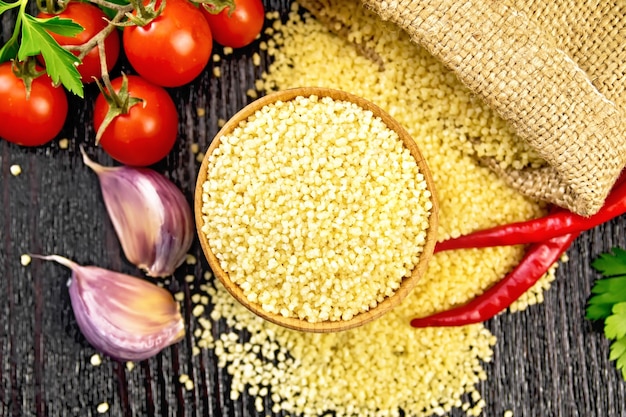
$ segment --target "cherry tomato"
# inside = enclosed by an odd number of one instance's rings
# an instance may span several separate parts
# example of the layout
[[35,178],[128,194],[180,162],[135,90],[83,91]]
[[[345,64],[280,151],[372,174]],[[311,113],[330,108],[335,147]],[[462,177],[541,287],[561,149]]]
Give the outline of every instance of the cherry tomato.
[[54,87],[50,78],[45,74],[40,76],[33,80],[29,99],[26,98],[26,89],[22,80],[15,75],[10,62],[0,63],[0,115],[0,136],[10,142],[25,146],[37,146],[42,145],[50,141],[59,134],[65,122],[68,111],[68,101],[64,90],[59,87]]
[[262,29],[264,22],[264,7],[261,0],[234,0],[235,8],[229,17],[228,13],[231,8],[227,7],[218,14],[213,14],[202,8],[205,17],[209,23],[215,41],[221,45],[236,48],[242,47],[248,45],[258,36]]
[[186,84],[195,79],[205,68],[211,55],[213,41],[209,26],[199,8],[194,6],[188,0],[167,0],[164,9],[161,14],[145,26],[130,26],[123,29],[123,47],[129,62],[139,75],[156,84],[167,87],[174,87]]
[[[102,148],[114,159],[126,165],[145,166],[153,164],[164,158],[172,149],[177,136],[178,122],[178,115],[174,102],[166,90],[137,76],[127,75],[129,95],[140,98],[144,101],[132,106],[128,113],[116,116],[104,131],[99,143]],[[102,93],[96,99],[93,118],[96,131],[101,127],[109,109],[109,105]],[[123,82],[123,77],[118,77],[111,82],[114,91],[119,92]]]
[[[61,45],[80,45],[85,43],[107,26],[106,17],[102,10],[92,4],[81,2],[70,2],[65,10],[56,16],[73,20],[85,29],[74,37],[63,36],[53,33],[49,34]],[[82,64],[77,67],[83,83],[88,83],[94,81],[94,77],[101,78],[101,73],[99,52],[99,48],[95,47],[82,59]],[[116,63],[118,59],[120,51],[120,43],[118,30],[114,30],[105,38],[104,45],[107,67],[110,71]],[[50,18],[54,15],[39,13],[38,18]],[[79,53],[74,52],[75,56]]]

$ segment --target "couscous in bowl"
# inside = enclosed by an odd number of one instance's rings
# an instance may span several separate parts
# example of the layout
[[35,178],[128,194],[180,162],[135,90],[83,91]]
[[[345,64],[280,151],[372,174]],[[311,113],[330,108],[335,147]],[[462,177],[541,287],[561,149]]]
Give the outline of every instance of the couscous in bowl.
[[195,193],[195,217],[201,246],[213,272],[235,298],[252,312],[274,323],[291,329],[314,332],[329,332],[345,330],[362,325],[379,317],[402,301],[425,272],[436,241],[438,205],[430,171],[414,141],[394,119],[371,102],[343,91],[308,87],[275,92],[253,102],[230,119],[217,134],[206,153],[199,172]]

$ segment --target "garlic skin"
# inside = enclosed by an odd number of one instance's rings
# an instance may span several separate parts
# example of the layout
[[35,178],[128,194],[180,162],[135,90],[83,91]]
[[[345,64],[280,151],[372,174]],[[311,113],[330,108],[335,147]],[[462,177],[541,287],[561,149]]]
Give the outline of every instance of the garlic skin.
[[84,163],[98,175],[104,202],[125,255],[129,261],[152,277],[163,277],[171,275],[184,261],[195,237],[193,218],[190,206],[182,192],[166,177],[151,169],[125,166],[105,167],[91,160],[81,148]]
[[179,305],[168,291],[143,279],[93,266],[82,266],[66,258],[56,255],[43,256],[32,255],[37,258],[56,262],[65,266],[73,271],[68,284],[70,298],[75,317],[82,334],[94,348],[120,361],[142,361],[155,355],[166,347],[181,341],[186,333]]

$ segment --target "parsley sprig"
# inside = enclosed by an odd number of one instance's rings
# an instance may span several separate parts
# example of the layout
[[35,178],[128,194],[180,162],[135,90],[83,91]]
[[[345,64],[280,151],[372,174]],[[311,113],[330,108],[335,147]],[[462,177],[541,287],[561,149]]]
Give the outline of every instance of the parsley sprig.
[[0,14],[14,8],[18,9],[13,33],[11,37],[0,50],[0,63],[15,58],[21,61],[41,54],[46,62],[46,70],[53,82],[62,84],[70,91],[83,98],[83,86],[76,65],[81,62],[75,55],[60,46],[48,32],[56,33],[65,36],[74,36],[82,31],[83,27],[71,20],[57,17],[42,19],[31,16],[25,11],[29,0],[18,0],[12,3],[7,3],[0,0]]
[[626,380],[626,250],[619,248],[613,248],[611,252],[603,254],[593,261],[592,267],[602,274],[605,278],[597,280],[592,289],[592,295],[587,306],[586,317],[591,320],[604,320],[604,333],[607,338],[612,341],[610,349],[610,360],[616,362],[616,368],[622,373],[622,377]]
[[[111,17],[108,25],[84,44],[68,46],[61,46],[49,33],[55,33],[63,36],[72,37],[81,32],[84,28],[72,20],[56,16],[44,19],[35,17],[27,13],[27,5],[30,0],[17,0],[11,3],[0,0],[0,14],[13,9],[17,9],[14,29],[11,37],[0,49],[0,63],[11,60],[24,61],[31,60],[41,54],[45,63],[45,70],[55,84],[61,84],[69,91],[83,98],[83,84],[79,73],[76,67],[82,60],[94,47],[98,46],[102,62],[106,62],[104,48],[104,40],[126,17],[135,7],[136,0],[89,0],[89,2],[107,11]],[[105,85],[109,85],[106,65],[102,67],[102,77]]]

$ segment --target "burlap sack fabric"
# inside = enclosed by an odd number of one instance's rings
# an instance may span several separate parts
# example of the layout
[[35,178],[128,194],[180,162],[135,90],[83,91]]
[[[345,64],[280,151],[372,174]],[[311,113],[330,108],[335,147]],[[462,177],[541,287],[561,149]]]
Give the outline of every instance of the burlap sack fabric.
[[[626,94],[626,0],[404,0],[362,0],[363,4],[381,17],[394,23],[407,32],[415,42],[421,45],[450,68],[466,86],[512,125],[520,139],[525,141],[547,162],[543,168],[500,169],[495,161],[483,161],[496,170],[514,187],[526,195],[565,207],[586,217],[598,211],[626,162]],[[323,21],[332,22],[333,3],[342,0],[305,0],[300,3]]]

